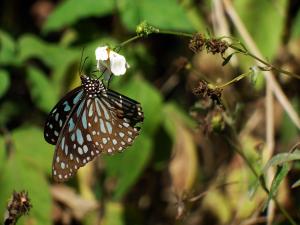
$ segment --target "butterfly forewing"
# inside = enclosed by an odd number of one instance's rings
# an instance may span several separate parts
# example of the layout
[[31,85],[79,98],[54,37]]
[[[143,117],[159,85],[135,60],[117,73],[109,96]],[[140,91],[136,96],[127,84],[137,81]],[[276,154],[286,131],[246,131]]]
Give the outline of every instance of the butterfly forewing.
[[86,119],[87,111],[88,108],[87,103],[88,102],[85,98],[77,107],[72,114],[68,120],[62,131],[56,146],[55,152],[53,160],[53,176],[56,181],[65,181],[72,177],[79,168],[83,166],[90,161],[97,155],[100,153],[100,149],[96,147],[96,146],[91,137],[91,135],[88,131],[88,123]]
[[74,106],[75,105],[79,102],[83,94],[83,87],[79,87],[69,92],[64,98],[60,100],[52,110],[49,115],[46,121],[44,131],[44,137],[47,142],[51,144],[56,144],[60,133],[64,124],[65,123],[68,116],[72,110]]

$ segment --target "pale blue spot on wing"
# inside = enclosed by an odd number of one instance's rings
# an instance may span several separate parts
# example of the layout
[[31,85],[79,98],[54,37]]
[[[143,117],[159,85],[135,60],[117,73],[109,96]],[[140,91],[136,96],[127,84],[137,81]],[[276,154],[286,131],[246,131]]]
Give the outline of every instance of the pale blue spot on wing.
[[80,91],[77,95],[73,100],[73,104],[76,104],[80,99],[83,93],[83,91]]
[[100,121],[100,129],[102,133],[106,133],[106,131],[103,120],[100,118],[99,123]]
[[93,114],[93,104],[91,104],[89,108],[88,116],[91,117]]
[[66,144],[65,149],[65,154],[68,155],[68,146]]
[[82,101],[79,106],[77,110],[77,117],[79,117],[83,108],[83,107],[85,103],[85,101]]
[[75,134],[74,132],[71,136],[71,139],[74,143],[75,139]]
[[101,104],[100,100],[98,99],[96,99],[96,109],[98,116],[101,116],[101,111],[99,105],[100,104]]
[[70,132],[74,129],[75,125],[75,124],[72,118],[71,117],[68,123],[69,128],[69,132]]
[[100,105],[100,106],[102,109],[104,113],[105,118],[108,120],[110,119],[110,117],[108,113],[107,109],[101,101],[99,101]]
[[106,127],[107,127],[109,133],[111,134],[112,132],[112,127],[111,123],[107,121],[106,123]]
[[83,128],[87,129],[87,121],[86,114],[86,110],[84,110],[83,114],[81,120],[82,118],[82,122]]
[[77,128],[76,133],[77,142],[81,145],[83,144],[83,137],[80,129],[78,129]]
[[61,148],[64,149],[65,141],[65,137],[63,137],[61,143]]
[[64,106],[65,104],[64,111],[68,112],[66,111],[69,111],[71,109],[70,106],[66,100],[63,104]]
[[55,120],[58,121],[59,117],[59,113],[56,113],[55,116]]

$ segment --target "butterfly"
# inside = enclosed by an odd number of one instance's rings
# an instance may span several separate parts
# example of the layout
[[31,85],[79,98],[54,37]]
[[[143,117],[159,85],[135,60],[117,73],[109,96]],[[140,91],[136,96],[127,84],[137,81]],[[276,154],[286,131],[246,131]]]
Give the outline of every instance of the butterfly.
[[49,143],[55,145],[55,149],[52,166],[52,175],[54,180],[58,182],[63,182],[75,175],[76,171],[101,153],[105,153],[112,154],[116,152],[121,152],[133,143],[135,139],[139,134],[140,128],[136,124],[143,122],[144,116],[140,103],[108,88],[104,85],[103,81],[85,75],[81,75],[81,85],[68,93],[61,99],[51,111],[45,123],[44,134],[45,140]]

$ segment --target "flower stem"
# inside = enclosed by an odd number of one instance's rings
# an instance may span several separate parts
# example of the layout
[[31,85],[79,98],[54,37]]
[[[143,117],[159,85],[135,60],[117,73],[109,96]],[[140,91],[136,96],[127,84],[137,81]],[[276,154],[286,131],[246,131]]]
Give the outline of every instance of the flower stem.
[[163,34],[167,34],[171,35],[182,36],[192,38],[193,36],[193,34],[181,32],[174,31],[164,30],[160,30],[156,33]]
[[118,47],[121,48],[129,43],[134,41],[142,37],[139,36],[137,35],[133,37],[132,37],[129,39],[121,43],[120,43]]
[[229,47],[237,51],[237,52],[242,54],[247,55],[260,62],[273,70],[277,71],[277,72],[285,74],[295,78],[300,79],[300,76],[291,72],[284,70],[280,68],[278,68],[267,62],[261,59],[249,52],[245,50],[235,46],[236,45],[229,45]]
[[244,73],[227,82],[224,84],[216,85],[212,85],[214,89],[215,88],[224,88],[224,87],[229,85],[242,79],[252,74],[253,72],[254,71],[249,71],[246,73]]

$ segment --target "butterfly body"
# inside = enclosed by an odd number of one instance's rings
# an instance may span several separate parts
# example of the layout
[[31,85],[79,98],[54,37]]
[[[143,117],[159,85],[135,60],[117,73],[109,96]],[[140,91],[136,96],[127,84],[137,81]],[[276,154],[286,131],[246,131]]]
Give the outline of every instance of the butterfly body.
[[45,139],[48,143],[56,145],[55,150],[52,167],[52,174],[55,181],[66,181],[75,174],[78,169],[90,161],[102,152],[110,154],[117,152],[121,152],[133,143],[134,139],[138,136],[140,128],[135,125],[144,120],[142,109],[139,103],[125,96],[106,88],[102,81],[83,75],[81,77],[82,85],[69,92],[64,98],[60,100],[50,113],[45,124],[44,135]]

